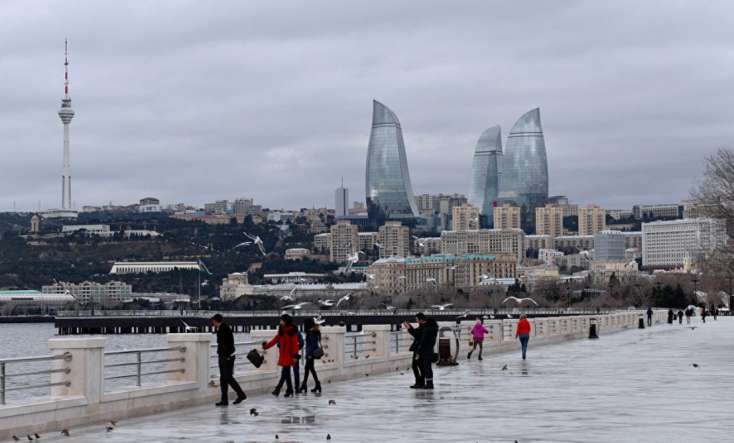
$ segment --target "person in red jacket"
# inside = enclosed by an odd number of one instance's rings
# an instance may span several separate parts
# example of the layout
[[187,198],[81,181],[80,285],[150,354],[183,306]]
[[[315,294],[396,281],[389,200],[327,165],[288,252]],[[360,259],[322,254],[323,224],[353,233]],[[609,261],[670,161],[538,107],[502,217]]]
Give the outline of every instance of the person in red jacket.
[[299,351],[299,345],[297,336],[298,332],[293,324],[293,320],[291,316],[287,314],[283,314],[280,319],[280,322],[277,334],[268,342],[262,342],[263,349],[269,349],[277,344],[279,348],[279,353],[278,364],[281,368],[281,377],[275,389],[272,393],[276,397],[279,395],[283,385],[285,383],[287,387],[284,397],[291,397],[294,393],[291,377],[291,367],[295,364]]
[[525,360],[529,338],[531,330],[531,325],[527,319],[527,315],[522,314],[519,321],[517,325],[516,336],[520,340],[522,352],[522,359]]

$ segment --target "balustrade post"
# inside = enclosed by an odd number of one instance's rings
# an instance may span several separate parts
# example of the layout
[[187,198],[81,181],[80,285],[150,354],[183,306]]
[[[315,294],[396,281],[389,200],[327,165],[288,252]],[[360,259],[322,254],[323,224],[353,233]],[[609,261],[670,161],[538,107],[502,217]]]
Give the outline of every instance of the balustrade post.
[[56,398],[71,396],[82,396],[86,398],[88,405],[94,405],[101,402],[104,394],[104,349],[107,338],[103,337],[63,338],[48,339],[48,346],[52,355],[59,356],[68,354],[70,358],[52,360],[52,369],[66,369],[68,372],[57,372],[51,374],[51,383],[61,383],[51,387],[51,396]]
[[178,348],[167,352],[167,359],[177,359],[168,363],[168,369],[183,369],[183,371],[170,372],[167,379],[172,382],[196,382],[200,389],[207,389],[210,375],[211,348],[212,334],[206,333],[172,333],[167,334],[168,346]]
[[365,325],[363,328],[363,332],[369,334],[374,334],[374,338],[369,339],[375,342],[374,349],[376,350],[367,353],[370,359],[387,359],[388,353],[388,349],[390,349],[390,340],[391,336],[390,331],[390,325]]

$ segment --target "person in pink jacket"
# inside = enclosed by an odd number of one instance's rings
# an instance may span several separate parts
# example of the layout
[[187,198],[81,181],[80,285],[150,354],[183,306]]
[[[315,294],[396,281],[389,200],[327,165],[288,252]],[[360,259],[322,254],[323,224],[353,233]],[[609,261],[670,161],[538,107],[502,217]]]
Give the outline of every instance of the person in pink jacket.
[[485,336],[489,331],[483,326],[481,318],[477,318],[477,320],[471,330],[472,339],[473,345],[472,350],[468,354],[468,359],[471,359],[472,354],[476,349],[478,345],[479,348],[479,353],[478,360],[482,361],[483,341]]

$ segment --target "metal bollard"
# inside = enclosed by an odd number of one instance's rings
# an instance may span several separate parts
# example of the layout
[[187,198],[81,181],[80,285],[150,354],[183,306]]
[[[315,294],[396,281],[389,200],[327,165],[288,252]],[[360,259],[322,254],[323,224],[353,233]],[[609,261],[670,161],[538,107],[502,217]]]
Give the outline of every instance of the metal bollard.
[[645,329],[645,321],[643,316],[641,315],[638,320],[638,329]]
[[590,320],[589,333],[589,339],[597,339],[599,338],[598,334],[597,323],[597,319],[595,318],[591,318]]

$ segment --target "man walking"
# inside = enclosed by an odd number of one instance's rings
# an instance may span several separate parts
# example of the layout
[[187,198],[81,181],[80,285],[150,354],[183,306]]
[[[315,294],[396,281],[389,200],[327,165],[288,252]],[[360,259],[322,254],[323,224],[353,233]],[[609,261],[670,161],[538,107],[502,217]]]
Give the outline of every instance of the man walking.
[[647,314],[647,326],[650,327],[652,326],[652,323],[653,311],[651,307],[648,307],[646,314]]
[[403,326],[405,327],[407,331],[413,338],[409,351],[412,352],[411,368],[414,374],[415,382],[410,388],[415,389],[423,389],[425,385],[425,380],[420,367],[419,355],[417,349],[420,342],[422,330],[420,328],[413,328],[409,322],[405,322]]
[[236,392],[237,397],[233,404],[238,404],[246,399],[246,395],[233,375],[234,371],[235,354],[234,337],[231,328],[225,323],[222,314],[215,314],[211,319],[212,324],[216,329],[218,362],[220,373],[220,378],[221,400],[215,406],[228,406],[228,390],[230,386]]

